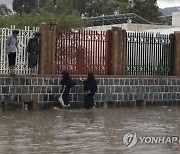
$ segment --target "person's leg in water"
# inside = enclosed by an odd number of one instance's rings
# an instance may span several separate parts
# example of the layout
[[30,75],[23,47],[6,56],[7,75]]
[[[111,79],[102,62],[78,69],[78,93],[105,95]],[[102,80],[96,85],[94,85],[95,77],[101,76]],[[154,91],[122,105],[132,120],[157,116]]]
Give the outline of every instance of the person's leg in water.
[[84,108],[89,109],[93,108],[91,106],[92,100],[90,92],[89,94],[86,94],[84,98]]
[[94,106],[94,94],[91,93],[90,96],[90,108],[93,108]]
[[65,89],[64,94],[63,92],[62,98],[66,107],[69,107],[70,106],[69,99],[69,90]]

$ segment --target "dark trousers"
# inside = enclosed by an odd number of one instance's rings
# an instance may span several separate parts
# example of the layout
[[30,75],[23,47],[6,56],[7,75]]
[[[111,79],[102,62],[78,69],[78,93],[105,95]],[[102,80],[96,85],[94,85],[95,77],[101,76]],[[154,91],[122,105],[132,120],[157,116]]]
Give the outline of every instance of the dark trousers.
[[65,105],[68,105],[69,103],[69,92],[70,90],[69,89],[65,89],[63,93],[62,98],[63,100]]
[[31,68],[35,68],[33,67],[37,66],[37,64],[38,56],[36,52],[33,52],[29,54],[28,57],[28,67]]
[[93,99],[94,94],[90,93],[88,95],[87,93],[84,97],[84,108],[89,109],[93,108],[94,104],[94,97]]
[[8,56],[9,67],[10,66],[14,66],[15,64],[16,56],[16,52],[10,52]]

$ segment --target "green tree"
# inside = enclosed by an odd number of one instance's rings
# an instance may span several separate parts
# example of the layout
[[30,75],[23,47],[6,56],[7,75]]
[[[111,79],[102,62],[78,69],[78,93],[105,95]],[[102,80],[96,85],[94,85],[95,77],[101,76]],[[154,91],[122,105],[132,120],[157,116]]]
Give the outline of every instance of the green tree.
[[[5,25],[5,26],[13,24],[17,25],[20,27],[27,25],[34,26],[38,26],[42,22],[51,22],[56,23],[58,27],[65,28],[75,28],[83,26],[83,21],[81,18],[82,15],[86,17],[98,16],[107,15],[120,14],[129,12],[130,13],[134,13],[150,21],[154,22],[158,22],[158,16],[162,14],[158,10],[157,4],[157,0],[13,0],[13,10],[17,12],[17,14],[1,18],[0,19],[1,26]],[[38,14],[37,12],[38,9]]]
[[134,13],[152,22],[158,22],[158,16],[162,15],[162,14],[159,10],[158,6],[157,5],[157,0],[132,0],[131,5],[129,8],[129,12]]
[[45,11],[51,13],[56,13],[57,11],[57,7],[56,3],[52,0],[46,0],[44,6],[41,8]]
[[115,3],[115,13],[119,14],[123,14],[128,12],[128,1],[126,0],[116,0]]
[[125,13],[127,12],[127,8],[128,4],[127,0],[73,0],[73,7],[79,11],[80,13],[86,17],[98,16],[105,15],[111,15],[119,13]]
[[[38,3],[39,7],[44,7],[45,4],[47,0],[38,0],[39,5]],[[54,0],[54,1],[55,1],[56,0]]]
[[0,15],[3,16],[12,14],[12,11],[10,9],[9,10],[5,4],[0,4]]
[[148,20],[153,22],[157,22],[158,20],[158,16],[161,15],[162,15],[157,5],[157,0],[73,0],[73,8],[77,9],[80,13],[86,17],[100,16],[105,15],[109,15],[127,13],[134,13]]
[[29,26],[33,27],[34,26],[38,26],[43,22],[48,22],[55,23],[58,27],[63,28],[79,28],[83,26],[83,20],[81,19],[81,15],[77,10],[73,10],[73,7],[72,0],[66,0],[68,1],[60,0],[56,0],[56,3],[55,3],[51,0],[46,0],[46,2],[44,5],[44,7],[40,8],[38,14],[35,12],[26,13],[25,11],[20,13],[22,14],[21,15],[17,14],[9,16],[2,18],[0,18],[0,22],[2,27],[8,27],[11,25],[16,25],[17,28],[22,28],[25,26]]
[[37,2],[39,1],[35,0],[13,0],[12,5],[13,11],[14,11],[19,14],[23,14],[21,13],[23,12],[27,13],[36,12],[38,8],[38,4]]
[[63,14],[61,13],[66,14],[68,14],[66,15],[71,14],[72,14],[73,8],[73,0],[56,0],[57,9],[57,13]]
[[89,4],[93,1],[91,0],[73,0],[73,9],[78,10],[81,15],[86,13],[86,9],[88,5]]

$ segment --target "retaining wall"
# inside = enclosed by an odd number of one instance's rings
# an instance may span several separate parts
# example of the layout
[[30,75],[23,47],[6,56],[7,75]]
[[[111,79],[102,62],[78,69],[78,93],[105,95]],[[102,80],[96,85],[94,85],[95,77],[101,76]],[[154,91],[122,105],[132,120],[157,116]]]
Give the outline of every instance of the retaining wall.
[[[97,106],[101,106],[105,105],[101,102],[111,102],[110,104],[117,107],[130,106],[139,106],[137,105],[150,106],[159,105],[163,106],[180,105],[180,78],[176,77],[161,77],[157,78],[145,77],[144,78],[138,77],[139,78],[133,77],[130,78],[126,77],[112,77],[100,77],[96,78],[98,85],[98,90],[95,96],[95,101],[97,104]],[[13,103],[20,104],[28,102],[32,102],[41,108],[48,104],[48,108],[54,104],[58,104],[58,100],[61,89],[60,82],[61,78],[57,77],[37,77],[33,78],[29,77],[0,77],[0,102],[8,104],[9,103]],[[70,97],[70,101],[72,108],[79,108],[83,107],[83,87],[81,82],[78,82],[78,85],[71,89]]]

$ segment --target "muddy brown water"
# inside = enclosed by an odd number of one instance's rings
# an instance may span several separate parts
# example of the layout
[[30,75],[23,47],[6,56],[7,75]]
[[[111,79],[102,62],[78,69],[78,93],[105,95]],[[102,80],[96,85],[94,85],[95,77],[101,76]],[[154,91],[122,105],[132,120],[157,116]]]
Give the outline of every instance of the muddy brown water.
[[135,146],[128,148],[123,141],[124,134],[135,132],[138,138],[140,137],[166,137],[180,136],[180,107],[146,107],[140,108],[127,108],[105,109],[98,109],[86,110],[82,109],[74,110],[60,110],[38,111],[0,111],[0,154],[180,154],[180,144],[178,141],[173,143],[151,143],[147,138],[146,142],[142,143],[138,140]]

